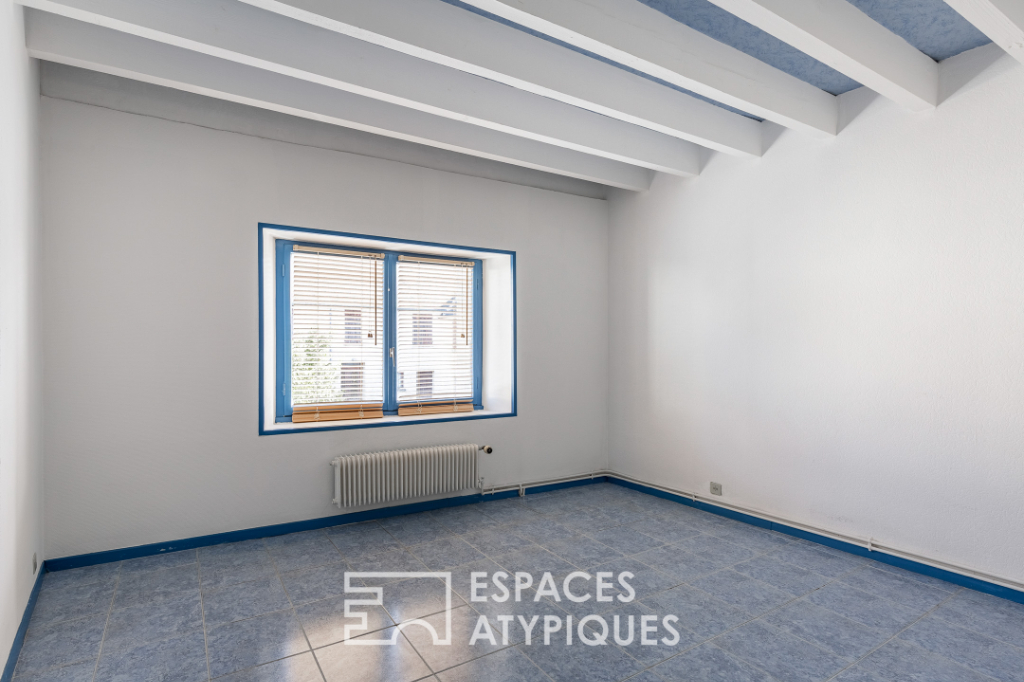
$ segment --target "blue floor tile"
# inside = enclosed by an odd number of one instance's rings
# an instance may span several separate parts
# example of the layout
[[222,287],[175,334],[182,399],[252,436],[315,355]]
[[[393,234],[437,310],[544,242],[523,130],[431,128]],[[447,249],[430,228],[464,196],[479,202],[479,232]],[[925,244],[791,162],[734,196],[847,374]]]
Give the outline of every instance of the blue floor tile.
[[821,587],[830,581],[831,579],[803,568],[787,563],[772,555],[762,555],[733,566],[734,570],[757,579],[795,596],[801,596]]
[[111,584],[117,580],[121,566],[121,561],[81,568],[45,573],[41,590],[45,591],[67,587],[89,585],[97,583]]
[[267,549],[278,571],[283,572],[320,565],[331,564],[342,560],[342,555],[323,531],[310,531],[310,532],[265,539]]
[[18,682],[93,682],[96,665],[96,660],[89,660],[84,662],[57,668],[53,668],[44,672],[26,675],[15,678]]
[[[281,581],[294,606],[339,595],[345,593],[345,574],[351,570],[347,563],[336,563],[327,565],[293,571],[280,574]],[[360,580],[355,580],[352,584],[361,584]]]
[[451,532],[458,535],[476,532],[489,529],[497,529],[502,525],[499,521],[484,514],[479,509],[475,509],[476,505],[461,507],[452,507],[430,513],[432,519]]
[[624,577],[633,590],[635,599],[641,600],[648,596],[667,590],[682,583],[682,581],[665,574],[641,562],[634,557],[626,557],[608,562],[589,569],[589,572],[595,575],[599,572],[609,572],[613,574],[612,580],[617,583],[623,574],[632,574]]
[[195,549],[166,553],[124,561],[121,570],[122,576],[151,571],[160,570],[193,564],[197,563],[197,553]]
[[190,635],[143,644],[114,654],[104,653],[100,659],[96,674],[96,682],[201,682],[209,679],[204,637],[201,631]]
[[[353,616],[345,616],[345,602],[348,596],[340,596],[313,602],[296,607],[296,615],[311,645],[314,649],[389,627],[395,624],[383,607],[371,605],[353,605],[351,609]],[[365,614],[365,620],[358,614]],[[346,626],[350,626],[346,636]]]
[[323,682],[323,678],[313,654],[307,652],[238,672],[225,677],[217,678],[216,682]]
[[107,617],[107,613],[93,617],[47,625],[31,625],[26,635],[15,671],[15,676],[42,672],[51,668],[67,665],[86,660],[94,660],[98,657]]
[[531,546],[510,553],[492,557],[494,561],[511,573],[518,572],[526,572],[531,574],[538,583],[544,572],[549,572],[555,577],[567,575],[577,568],[543,548],[538,546]]
[[694,537],[700,534],[699,530],[685,523],[674,520],[651,518],[646,521],[634,524],[635,528],[640,532],[666,544],[675,544]]
[[291,607],[291,603],[279,579],[275,577],[203,591],[203,608],[207,628],[222,624],[245,619]]
[[239,583],[273,577],[277,574],[277,570],[262,542],[257,540],[220,546],[199,549],[200,578],[204,589],[224,587]]
[[688,582],[718,570],[722,567],[720,563],[676,546],[669,545],[635,555],[635,559],[671,577],[683,582]]
[[148,642],[179,637],[203,630],[203,617],[200,596],[197,592],[153,604],[142,604],[111,612],[104,637],[103,648],[104,654],[115,654]]
[[923,612],[852,587],[845,584],[836,582],[827,585],[811,593],[806,597],[810,602],[843,615],[862,624],[878,629],[891,635],[905,627],[920,617]]
[[786,604],[794,598],[791,594],[784,592],[751,577],[730,569],[725,569],[692,581],[690,584],[747,613],[758,615]]
[[[451,615],[450,632],[447,626],[445,614],[441,612],[423,619],[434,628],[433,632],[419,625],[413,625],[403,628],[403,633],[433,671],[438,672],[454,667],[518,643],[511,628],[508,631],[508,637],[503,640],[501,627],[493,627],[494,644],[487,638],[477,638],[471,645],[480,615],[466,605],[453,609]],[[449,631],[451,643],[447,645],[434,645],[435,631],[437,636],[443,640]]]
[[711,644],[705,644],[688,652],[684,653],[654,667],[652,671],[667,682],[778,682],[763,671]]
[[401,623],[405,621],[424,617],[444,610],[449,603],[453,609],[466,603],[453,591],[449,591],[444,581],[433,577],[424,578],[411,578],[387,584],[383,588],[382,600],[384,608],[395,623]]
[[555,682],[616,682],[627,678],[641,671],[644,667],[621,648],[615,645],[593,646],[566,645],[564,630],[554,634],[550,639],[550,644],[545,644],[542,638],[535,637],[530,645],[522,644],[517,647],[524,653]]
[[40,592],[32,617],[32,623],[40,625],[65,621],[105,613],[109,610],[115,589],[115,583],[103,581],[84,585],[76,585]]
[[538,516],[517,500],[499,500],[481,505],[480,511],[497,522],[503,527],[514,527],[537,520]]
[[503,529],[501,530],[485,530],[463,535],[462,539],[486,555],[495,555],[507,553],[521,549],[531,543],[516,535],[514,530]]
[[461,565],[472,563],[486,557],[461,537],[449,537],[409,547],[409,551],[415,556],[426,566],[428,570],[439,571]]
[[644,602],[661,611],[677,615],[682,625],[702,637],[708,638],[740,625],[752,619],[751,615],[731,606],[707,593],[687,585],[682,585],[662,593],[644,598]]
[[120,575],[113,603],[114,610],[142,604],[150,604],[198,593],[199,586],[198,564],[192,563],[172,568]]
[[551,521],[538,516],[536,520],[516,526],[515,533],[521,537],[539,545],[543,546],[549,543],[564,540],[571,540],[581,537],[582,534]]
[[816,605],[806,600],[799,600],[765,616],[763,620],[796,636],[818,645],[844,658],[856,659],[861,657],[890,638],[892,633],[875,629],[849,619],[839,614]]
[[966,667],[1004,682],[1024,682],[1024,650],[1001,642],[934,617],[926,617],[901,633],[899,638],[950,659]]
[[[601,615],[604,623],[590,621],[589,625],[591,630],[602,632],[607,628],[607,641],[615,643],[645,666],[651,666],[694,646],[703,642],[706,638],[686,629],[679,620],[669,622],[671,629],[666,628],[664,618],[672,614],[678,619],[678,615],[642,602],[634,602],[617,607]],[[641,630],[643,625],[656,630],[645,633]],[[656,616],[655,620],[648,620],[645,624],[644,617]]]
[[415,514],[379,520],[380,525],[401,544],[409,546],[440,540],[453,535],[450,531],[431,517],[425,514]]
[[963,590],[937,608],[934,613],[938,617],[963,626],[985,635],[1024,649],[1024,605],[970,590]]
[[329,539],[347,560],[381,553],[401,549],[402,545],[397,540],[377,524],[354,524],[353,525],[339,526],[327,529],[326,533]]
[[768,552],[790,544],[790,539],[781,534],[765,530],[747,524],[738,523],[713,529],[710,533],[729,541],[759,552]]
[[935,654],[908,642],[897,639],[889,642],[868,656],[856,668],[875,675],[879,680],[887,682],[991,682],[991,678],[972,671],[942,656]]
[[630,555],[646,551],[664,545],[662,541],[641,533],[639,528],[616,527],[591,533],[590,537],[609,546],[623,554]]
[[[453,589],[468,603],[472,596],[472,573],[486,573],[485,583],[490,587],[478,591],[482,597],[493,593],[497,590],[489,580],[498,572],[505,572],[503,568],[488,557],[475,562],[450,569]],[[510,578],[505,583],[511,586],[515,581]]]
[[840,580],[846,584],[867,592],[880,596],[922,612],[932,608],[950,597],[951,592],[939,589],[894,573],[883,571],[870,566],[844,575]]
[[[795,682],[830,679],[839,682],[1024,682],[1024,606],[607,483],[541,494],[161,555],[46,574],[16,671],[16,682],[176,681],[207,680],[207,667],[220,682],[413,682],[610,681]],[[380,586],[383,606],[357,606],[345,617],[346,598],[374,598],[373,594],[345,592],[345,577],[356,571],[447,573],[451,576],[454,644],[438,647],[417,618],[439,627],[444,621],[446,584],[438,578],[413,579],[403,575],[353,579],[353,587]],[[590,647],[578,640],[577,625],[590,615],[601,615],[612,629],[617,614],[622,635],[634,616],[634,642]],[[578,570],[611,575],[610,601],[570,601],[561,579]],[[573,622],[572,646],[561,629],[546,647],[542,640],[545,615]],[[345,645],[345,636],[366,640],[396,633],[397,647]],[[658,645],[640,643],[640,616],[655,617]],[[468,645],[482,614],[499,640]],[[552,572],[560,596],[534,597],[543,572]],[[501,571],[509,574],[510,601],[502,603],[490,577]],[[470,602],[473,571],[485,573],[484,602]],[[534,584],[515,602],[514,572],[530,572]],[[678,616],[679,643],[665,645],[664,617]],[[593,594],[593,578],[573,582],[574,594]],[[368,625],[345,635],[345,625],[360,624],[363,611]],[[509,641],[503,642],[501,617],[508,617]],[[522,624],[536,618],[529,643]],[[603,629],[592,619],[585,632],[590,636]]]
[[596,540],[586,537],[582,537],[571,541],[567,540],[552,542],[545,547],[552,553],[579,568],[584,569],[603,564],[623,556],[620,552]]
[[207,644],[211,677],[217,677],[300,653],[309,649],[303,630],[291,609],[207,629]]
[[518,648],[509,648],[487,656],[482,657],[440,673],[436,676],[442,682],[552,682],[550,678],[543,672],[524,654]]
[[720,568],[743,562],[757,555],[755,551],[715,536],[704,533],[700,533],[676,544],[677,547],[701,556]]
[[774,552],[770,555],[776,557],[787,563],[802,567],[806,569],[830,578],[836,578],[864,566],[868,560],[853,555],[827,551],[820,546],[810,543],[800,542]]
[[377,646],[353,645],[343,642],[319,649],[314,652],[327,682],[411,682],[432,676],[431,671],[408,641],[394,627],[387,630],[363,636],[378,639],[395,638],[395,645]]
[[853,661],[843,658],[762,622],[752,622],[715,639],[714,643],[732,654],[786,682],[817,682],[825,680],[850,665]]

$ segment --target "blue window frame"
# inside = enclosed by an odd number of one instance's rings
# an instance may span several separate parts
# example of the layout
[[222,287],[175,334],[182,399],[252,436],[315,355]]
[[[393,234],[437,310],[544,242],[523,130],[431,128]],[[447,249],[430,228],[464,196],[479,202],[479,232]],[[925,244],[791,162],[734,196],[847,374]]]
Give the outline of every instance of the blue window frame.
[[[277,422],[291,422],[293,414],[292,395],[292,254],[295,246],[327,248],[331,245],[322,243],[277,239],[275,243],[276,357],[275,416]],[[396,362],[391,360],[398,345],[398,296],[397,275],[399,258],[403,256],[429,258],[436,256],[404,250],[398,251],[383,251],[383,343],[380,348],[384,358],[383,367],[383,415],[399,415],[399,379]],[[444,255],[444,260],[465,262],[471,269],[472,340],[472,405],[474,410],[482,410],[482,369],[483,350],[482,327],[482,260]],[[343,337],[346,342],[362,334],[362,320],[356,312],[346,311],[343,323]],[[432,331],[425,320],[414,322],[414,343],[422,343],[431,337]],[[426,377],[421,370],[417,376],[403,377],[401,383],[413,386],[433,385],[433,377]],[[371,250],[345,246],[345,251],[381,253],[379,249]],[[356,372],[352,366],[347,371]]]

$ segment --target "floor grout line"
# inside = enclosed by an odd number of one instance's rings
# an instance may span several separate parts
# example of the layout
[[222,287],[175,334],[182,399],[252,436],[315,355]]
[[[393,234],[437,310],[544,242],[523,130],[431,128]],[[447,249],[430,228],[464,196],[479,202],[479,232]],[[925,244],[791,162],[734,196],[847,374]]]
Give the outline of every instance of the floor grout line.
[[[269,555],[270,563],[274,570],[275,575],[281,588],[289,602],[290,607],[292,614],[303,633],[307,646],[317,668],[322,680],[327,681],[319,660],[312,645],[305,627],[299,619],[295,605],[293,600],[287,589],[281,576],[281,572],[273,558],[272,554],[264,542],[264,549]],[[332,547],[334,546],[327,534],[325,529],[319,529],[319,533],[330,543]]]
[[114,582],[114,589],[111,596],[111,600],[108,608],[106,621],[104,627],[103,633],[101,637],[100,646],[98,651],[92,679],[95,681],[98,676],[98,670],[100,661],[102,656],[103,646],[105,642],[114,603],[117,596],[117,591],[120,584],[121,574],[123,570],[123,561],[117,571],[117,576]]
[[203,588],[202,571],[202,567],[201,558],[197,548],[196,553],[196,558],[198,575],[200,592],[200,603],[202,626],[204,641],[204,648],[207,670],[207,676],[208,680],[213,679],[210,661],[209,650],[208,635],[205,614],[205,596]]
[[[897,639],[901,634],[905,632],[952,599],[966,588],[961,587],[950,594],[942,601],[926,611],[920,616],[912,622],[901,629],[889,638],[856,660],[850,665],[826,679],[824,682],[829,682],[848,670],[852,669],[884,646]],[[962,665],[955,661],[935,652],[929,652],[946,659],[959,666]],[[977,674],[994,679],[987,675],[971,668],[966,668],[966,666],[961,666]]]

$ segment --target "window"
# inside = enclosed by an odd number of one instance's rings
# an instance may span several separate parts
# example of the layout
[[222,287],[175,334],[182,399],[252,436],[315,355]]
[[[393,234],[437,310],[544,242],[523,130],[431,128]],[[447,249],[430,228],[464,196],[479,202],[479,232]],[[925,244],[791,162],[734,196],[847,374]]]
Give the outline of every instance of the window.
[[259,224],[259,433],[264,435],[326,430],[383,427],[441,421],[512,417],[516,415],[516,312],[515,251],[399,240],[378,236],[265,224]]
[[396,251],[379,251],[342,248],[290,240],[276,240],[278,285],[277,368],[281,389],[276,400],[277,421],[295,423],[379,419],[387,415],[404,416],[466,412],[481,408],[481,326],[476,322],[480,316],[482,277],[480,260]]

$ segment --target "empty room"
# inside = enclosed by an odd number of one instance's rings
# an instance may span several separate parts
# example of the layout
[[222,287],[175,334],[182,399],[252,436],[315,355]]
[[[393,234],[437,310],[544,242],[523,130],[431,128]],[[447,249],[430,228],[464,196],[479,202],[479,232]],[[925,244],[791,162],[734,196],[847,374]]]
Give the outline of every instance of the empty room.
[[0,0],[0,682],[1024,682],[1024,0]]

